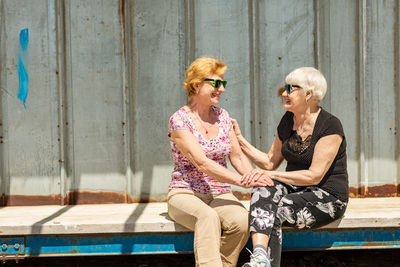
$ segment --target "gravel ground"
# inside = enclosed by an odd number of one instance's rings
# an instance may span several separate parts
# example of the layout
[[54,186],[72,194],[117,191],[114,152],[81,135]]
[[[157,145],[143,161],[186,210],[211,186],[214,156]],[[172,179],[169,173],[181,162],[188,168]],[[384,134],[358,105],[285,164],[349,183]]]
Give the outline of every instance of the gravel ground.
[[[282,256],[282,262],[281,267],[303,267],[307,266],[316,267],[320,266],[327,267],[400,267],[400,249],[386,249],[384,250],[352,250],[330,251],[296,252],[284,252]],[[105,256],[99,257],[95,256],[83,257],[43,258],[37,258],[25,259],[16,264],[15,261],[8,261],[3,266],[7,266],[20,267],[24,266],[41,267],[59,266],[80,267],[99,267],[103,266],[110,267],[115,267],[119,266],[126,267],[173,267],[190,267],[195,266],[194,261],[193,254],[186,254],[184,255],[151,255],[129,256]],[[238,262],[239,267],[248,260],[249,252],[243,251]]]

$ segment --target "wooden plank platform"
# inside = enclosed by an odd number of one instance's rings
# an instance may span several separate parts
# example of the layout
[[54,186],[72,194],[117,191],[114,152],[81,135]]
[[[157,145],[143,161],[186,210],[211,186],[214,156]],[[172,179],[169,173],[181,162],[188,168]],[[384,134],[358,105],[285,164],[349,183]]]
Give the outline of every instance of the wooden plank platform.
[[[188,232],[189,230],[170,220],[167,214],[167,203],[147,203],[145,204],[114,204],[92,205],[58,206],[41,206],[7,207],[0,208],[0,236],[43,234],[85,234],[108,233],[140,233],[157,232],[161,233],[176,232]],[[344,217],[322,228],[324,229],[356,228],[400,227],[400,197],[390,198],[351,198]],[[244,205],[248,207],[250,202],[244,201]]]
[[[193,233],[167,217],[167,203],[149,203],[147,204],[119,204],[97,205],[6,207],[0,208],[0,260],[15,260],[27,257],[66,256],[99,255],[118,255],[172,253],[193,253]],[[363,199],[351,199],[344,217],[322,228],[306,231],[300,231],[286,227],[283,232],[283,250],[314,250],[337,249],[400,248],[400,198],[365,198]],[[245,201],[244,205],[249,208],[249,202]],[[250,239],[247,246],[251,247]]]

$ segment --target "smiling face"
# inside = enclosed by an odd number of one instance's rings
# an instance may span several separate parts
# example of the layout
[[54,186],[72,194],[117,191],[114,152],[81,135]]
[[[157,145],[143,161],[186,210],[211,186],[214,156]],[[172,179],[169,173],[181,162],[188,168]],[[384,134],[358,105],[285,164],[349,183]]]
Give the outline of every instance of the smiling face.
[[[209,106],[214,105],[218,105],[219,104],[220,96],[225,92],[225,88],[223,84],[218,88],[214,88],[214,82],[212,81],[204,81],[196,85],[197,93],[197,94],[193,96],[193,99],[196,99],[197,102],[203,105],[207,105]],[[223,76],[219,76],[219,75],[214,74],[212,75],[208,75],[207,78],[219,80],[223,80]]]
[[[183,84],[183,86],[186,90],[188,97],[190,98],[198,93],[199,87],[204,85],[205,79],[216,77],[222,78],[227,68],[227,64],[223,61],[208,57],[200,57],[191,63],[187,70],[185,72],[185,76],[186,80]],[[206,81],[206,82],[211,84],[213,82]]]
[[283,91],[282,95],[284,102],[284,108],[289,111],[293,112],[293,111],[306,106],[306,103],[307,95],[304,89],[303,88],[293,87],[291,93],[289,93],[285,90],[286,91]]
[[[280,89],[279,92],[283,98],[284,106],[285,109],[291,111],[301,111],[305,108],[311,103],[312,106],[317,105],[323,98],[326,92],[327,88],[327,84],[326,80],[323,75],[320,71],[312,67],[302,67],[294,70],[286,76],[285,81],[286,84],[296,85],[300,86],[300,88],[292,86],[293,91],[289,93],[290,90],[285,91],[285,88],[286,87]],[[286,89],[290,88],[287,85]]]

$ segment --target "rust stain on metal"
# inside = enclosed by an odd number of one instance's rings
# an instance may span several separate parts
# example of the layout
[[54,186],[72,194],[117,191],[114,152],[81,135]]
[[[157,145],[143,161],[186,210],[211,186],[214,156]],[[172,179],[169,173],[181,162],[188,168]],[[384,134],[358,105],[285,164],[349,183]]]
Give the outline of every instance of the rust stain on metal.
[[121,23],[122,29],[123,47],[123,51],[124,57],[126,54],[125,37],[125,0],[120,0],[120,7]]
[[365,187],[350,187],[350,191],[349,196],[352,197],[360,197],[358,198],[367,197],[393,197],[400,196],[400,185],[389,184],[385,184],[385,185]]
[[[162,202],[166,202],[166,195],[157,195],[156,198],[151,198],[151,195],[147,193],[143,194],[139,197],[133,197],[128,194],[124,193],[101,191],[72,191],[64,198],[60,195],[35,196],[17,195],[6,195],[4,194],[0,196],[0,207],[9,206],[27,206],[50,205],[69,205],[92,204],[107,204],[130,203],[139,203]],[[400,185],[386,184],[386,185],[367,187],[351,187],[348,195],[352,198],[377,197],[393,197],[400,196]],[[251,193],[249,192],[244,193],[239,191],[231,191],[239,200],[251,200]]]
[[68,203],[69,205],[90,204],[109,204],[126,203],[126,193],[106,192],[81,191],[74,191],[67,194],[65,203]]
[[1,198],[1,206],[30,206],[51,205],[60,205],[61,201],[61,196],[59,195],[36,196],[16,195],[5,195],[3,194]]
[[376,186],[361,188],[361,195],[367,197],[394,197],[398,195],[398,186],[390,184],[385,184],[387,185]]
[[16,195],[12,195],[8,196],[4,194],[0,196],[0,207],[9,206],[28,206],[51,205],[69,205],[92,204],[108,204],[131,203],[138,203],[161,202],[166,201],[166,196],[161,196],[158,200],[150,198],[148,194],[143,195],[138,198],[133,198],[129,195],[125,193],[108,192],[100,191],[74,191],[67,194],[68,195],[64,198],[59,195],[35,196]]
[[355,198],[356,197],[359,195],[360,195],[360,193],[359,188],[351,187],[349,189],[349,197]]

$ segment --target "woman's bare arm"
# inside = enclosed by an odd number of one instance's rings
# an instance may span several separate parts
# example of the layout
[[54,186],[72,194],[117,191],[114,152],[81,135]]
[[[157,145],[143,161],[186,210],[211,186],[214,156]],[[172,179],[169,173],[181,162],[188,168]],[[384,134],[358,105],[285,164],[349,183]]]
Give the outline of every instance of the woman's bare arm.
[[233,119],[232,122],[234,126],[235,133],[239,142],[241,148],[244,153],[249,157],[252,162],[260,168],[266,170],[274,170],[278,168],[284,159],[281,152],[282,143],[277,134],[273,143],[268,153],[265,153],[256,148],[251,144],[243,137],[241,133],[240,128],[236,120]]
[[315,147],[312,162],[308,170],[288,171],[289,172],[276,171],[272,171],[254,170],[243,176],[251,176],[247,179],[259,180],[268,179],[274,179],[284,183],[300,186],[307,186],[319,184],[329,169],[338,152],[340,146],[343,138],[337,134],[326,136],[318,141]]
[[[216,162],[206,157],[204,152],[194,135],[190,131],[184,130],[175,130],[171,132],[171,138],[172,140],[183,155],[200,171],[212,177],[218,181],[240,186],[247,187],[251,185],[245,185],[241,183],[242,176],[222,166]],[[255,182],[251,186],[266,186],[267,182],[263,181]]]

